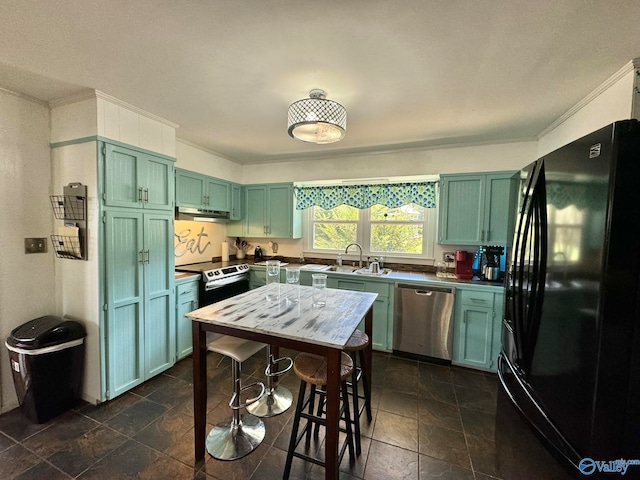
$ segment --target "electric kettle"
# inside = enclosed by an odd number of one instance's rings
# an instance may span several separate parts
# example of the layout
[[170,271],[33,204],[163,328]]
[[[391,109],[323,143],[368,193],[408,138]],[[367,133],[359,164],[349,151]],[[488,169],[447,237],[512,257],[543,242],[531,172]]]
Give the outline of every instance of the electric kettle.
[[256,246],[254,253],[254,262],[258,262],[263,260],[263,252],[260,246]]

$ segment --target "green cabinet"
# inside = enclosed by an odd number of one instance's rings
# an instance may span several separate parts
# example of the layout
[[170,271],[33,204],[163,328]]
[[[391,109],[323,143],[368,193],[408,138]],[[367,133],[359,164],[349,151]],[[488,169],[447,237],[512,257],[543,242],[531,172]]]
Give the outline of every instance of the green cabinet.
[[104,307],[106,360],[106,398],[113,398],[172,366],[175,362],[175,331],[174,316],[175,312],[174,289],[173,215],[164,213],[144,213],[139,210],[110,210],[104,212],[104,243],[105,303]]
[[504,298],[504,294],[485,290],[457,287],[455,306],[453,358],[454,363],[487,370],[495,371],[497,367],[497,358],[500,352],[501,344],[501,332]]
[[242,189],[241,185],[236,184],[232,183],[230,187],[231,189],[231,201],[230,220],[235,221],[240,221],[243,217],[243,200]]
[[173,210],[174,204],[174,161],[122,146],[102,142],[102,153],[104,157],[103,190],[103,201],[105,206],[114,207],[137,208],[160,210]]
[[243,206],[245,213],[242,221],[229,223],[227,227],[227,236],[238,236],[242,235],[250,237],[267,238],[302,238],[302,211],[294,209],[293,184],[263,184],[261,185],[251,185],[243,187],[245,201]]
[[197,208],[201,209],[227,212],[231,212],[231,200],[232,186],[230,182],[212,177],[189,171],[180,169],[176,169],[175,179],[176,203],[177,206]]
[[497,172],[483,174],[443,175],[441,181],[439,213],[438,242],[442,244],[467,245],[507,245],[511,239],[512,215],[510,211],[512,197],[515,191],[516,183],[512,179],[514,172]]
[[192,353],[192,321],[184,315],[198,308],[198,295],[199,275],[187,277],[184,281],[176,281],[176,352],[177,360],[183,358]]
[[[366,281],[337,274],[328,276],[327,281],[328,288],[334,288],[346,290],[369,292],[378,294],[373,306],[372,344],[372,348],[376,350],[387,351],[391,351],[393,347],[393,284],[381,281]],[[364,328],[362,324],[360,328]]]

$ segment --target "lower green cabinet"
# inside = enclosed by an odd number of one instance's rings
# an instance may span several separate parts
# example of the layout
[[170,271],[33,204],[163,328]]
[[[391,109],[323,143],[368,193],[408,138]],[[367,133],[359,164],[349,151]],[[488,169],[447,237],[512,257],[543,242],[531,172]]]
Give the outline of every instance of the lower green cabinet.
[[502,312],[504,301],[504,294],[500,292],[483,291],[478,289],[467,289],[463,287],[458,287],[456,293],[454,328],[453,362],[458,364],[487,370],[496,371],[497,367],[497,358],[500,352],[501,338]]
[[199,276],[195,275],[187,278],[182,281],[176,281],[176,353],[177,359],[183,358],[192,353],[192,322],[184,315],[198,308],[198,292]]

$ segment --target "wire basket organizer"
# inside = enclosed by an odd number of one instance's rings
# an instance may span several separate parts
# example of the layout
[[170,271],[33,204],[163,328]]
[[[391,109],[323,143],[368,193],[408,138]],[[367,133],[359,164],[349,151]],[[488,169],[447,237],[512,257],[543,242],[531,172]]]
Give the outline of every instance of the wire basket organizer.
[[86,198],[82,196],[70,195],[51,195],[50,198],[51,203],[54,213],[56,219],[67,220],[85,220],[86,205],[85,204]]
[[58,235],[50,235],[55,254],[58,258],[80,260],[87,260],[86,243],[86,230],[87,208],[86,202],[87,198],[87,187],[79,183],[72,183],[64,187],[64,195],[51,195],[50,198],[51,205],[56,219],[64,220],[64,227],[58,228]]

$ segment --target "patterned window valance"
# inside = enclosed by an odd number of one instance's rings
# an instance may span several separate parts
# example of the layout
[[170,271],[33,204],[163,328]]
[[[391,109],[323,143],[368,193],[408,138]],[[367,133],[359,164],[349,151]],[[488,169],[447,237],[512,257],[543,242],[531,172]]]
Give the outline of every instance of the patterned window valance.
[[410,182],[406,183],[361,185],[345,185],[323,186],[295,187],[296,199],[296,209],[301,210],[314,206],[318,206],[324,209],[331,209],[344,204],[361,209],[365,209],[377,204],[383,205],[393,209],[413,202],[426,208],[436,208],[435,182]]

